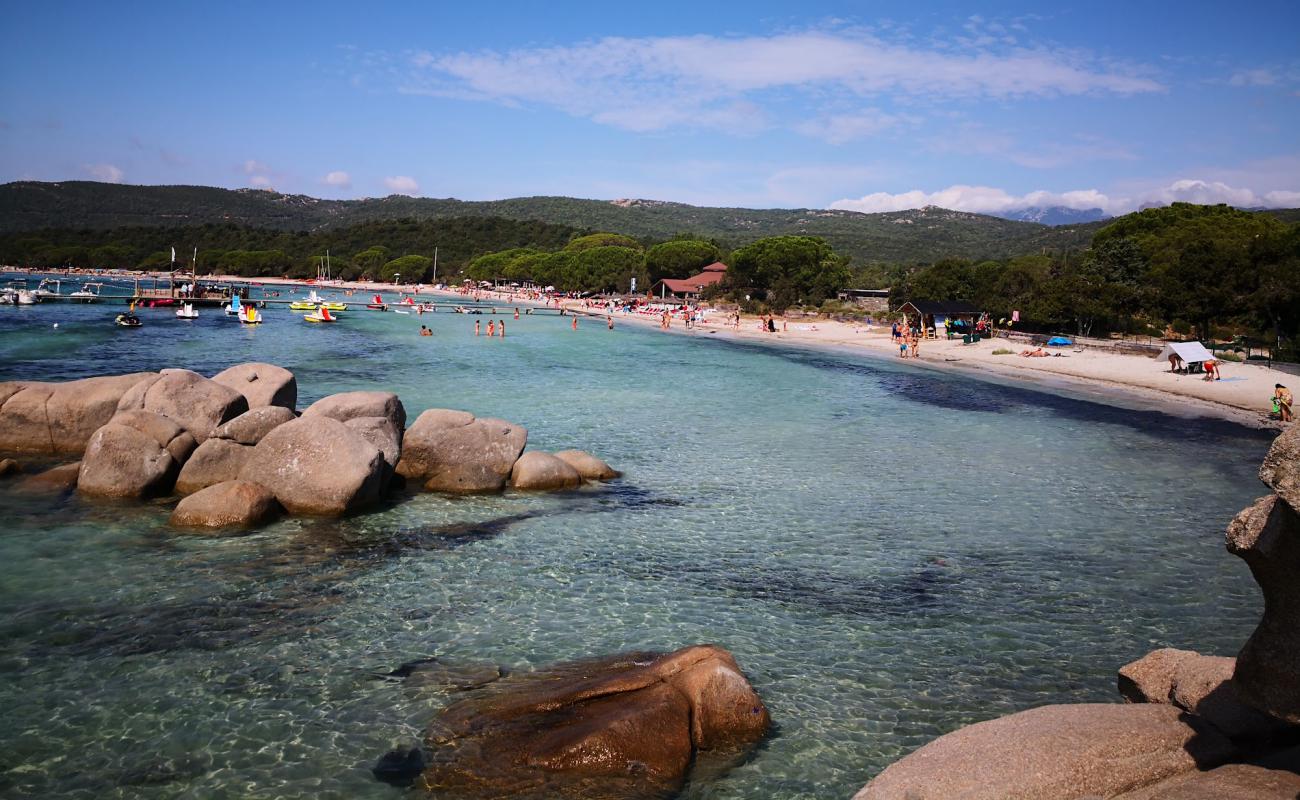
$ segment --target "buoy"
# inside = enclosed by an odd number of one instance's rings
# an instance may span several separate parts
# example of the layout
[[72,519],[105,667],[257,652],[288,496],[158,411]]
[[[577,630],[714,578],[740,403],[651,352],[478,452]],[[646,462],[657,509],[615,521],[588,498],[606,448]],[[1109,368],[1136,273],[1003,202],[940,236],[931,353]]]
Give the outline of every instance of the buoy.
[[59,322],[58,324],[57,322],[53,324],[53,328],[56,329],[59,327]]

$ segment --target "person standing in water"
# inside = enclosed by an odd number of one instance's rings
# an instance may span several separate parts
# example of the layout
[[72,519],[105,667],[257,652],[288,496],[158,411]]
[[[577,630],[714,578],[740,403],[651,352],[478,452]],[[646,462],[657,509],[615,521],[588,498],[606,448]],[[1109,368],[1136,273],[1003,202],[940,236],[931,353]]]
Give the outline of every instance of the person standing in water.
[[481,321],[476,320],[474,330],[476,336],[479,336],[481,329],[480,330]]
[[499,322],[499,337],[504,339],[505,333],[505,321],[503,320]]
[[495,334],[495,324],[493,320],[489,320],[487,328],[487,335],[492,338]]
[[613,330],[614,326],[612,316],[607,317],[607,330]]
[[516,321],[519,320],[520,316],[519,309],[515,307],[514,312],[514,318]]
[[572,319],[572,325],[571,323],[572,330],[576,331],[578,328],[578,320],[576,314]]

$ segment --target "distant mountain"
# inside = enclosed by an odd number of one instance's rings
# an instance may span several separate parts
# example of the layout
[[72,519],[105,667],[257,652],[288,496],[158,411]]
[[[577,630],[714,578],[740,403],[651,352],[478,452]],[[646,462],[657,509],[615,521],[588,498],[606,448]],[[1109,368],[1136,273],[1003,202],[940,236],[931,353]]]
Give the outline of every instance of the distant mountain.
[[1050,226],[1066,225],[1101,221],[1110,218],[1101,208],[1077,209],[1062,206],[1036,207],[1032,206],[1000,212],[994,215],[1005,219],[1028,222],[1034,222]]
[[66,228],[114,229],[126,226],[180,226],[232,224],[287,231],[333,230],[368,222],[411,220],[422,222],[478,217],[541,222],[589,231],[613,231],[656,242],[683,233],[716,239],[723,247],[735,247],[765,236],[791,234],[821,236],[858,264],[889,262],[930,262],[945,257],[993,259],[1052,249],[1086,247],[1098,223],[1054,227],[932,207],[905,211],[871,214],[837,210],[712,208],[645,199],[595,200],[560,197],[532,197],[480,202],[399,196],[356,200],[329,200],[262,190],[185,186],[139,186],[71,181],[58,183],[18,182],[0,185],[0,233]]

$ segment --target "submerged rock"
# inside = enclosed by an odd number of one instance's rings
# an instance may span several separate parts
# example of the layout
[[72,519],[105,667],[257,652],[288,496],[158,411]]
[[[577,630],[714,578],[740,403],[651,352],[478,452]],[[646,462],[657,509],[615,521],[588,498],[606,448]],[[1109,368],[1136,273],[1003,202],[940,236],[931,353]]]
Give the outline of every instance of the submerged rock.
[[257,362],[251,362],[233,366],[213,376],[212,380],[233,389],[243,395],[250,409],[265,407],[282,407],[292,411],[296,406],[297,396],[296,378],[290,371],[275,365]]
[[397,748],[383,755],[371,770],[377,780],[399,787],[410,787],[425,768],[426,760],[422,749],[418,746],[407,748]]
[[68,491],[76,487],[81,465],[81,461],[56,466],[25,478],[18,485],[19,491],[47,493]]
[[1246,702],[1280,719],[1295,724],[1300,723],[1300,515],[1278,495],[1268,495],[1241,512],[1229,524],[1226,537],[1227,550],[1245,560],[1264,597],[1264,611],[1261,621],[1238,655],[1234,681]]
[[255,445],[272,430],[280,425],[293,420],[297,417],[291,409],[276,405],[265,405],[255,407],[218,427],[213,434],[213,438],[230,440],[243,445]]
[[21,465],[15,460],[11,458],[0,459],[0,478],[8,477],[12,475],[21,474],[22,470]]
[[515,463],[511,473],[510,483],[513,488],[538,491],[550,491],[573,488],[582,484],[582,476],[573,466],[552,454],[538,451],[531,451],[523,454]]
[[584,451],[578,450],[565,450],[554,453],[555,457],[569,464],[587,481],[606,481],[620,477],[621,473],[615,470],[602,460]]
[[855,800],[925,800],[960,797],[966,800],[1002,800],[1010,798],[1065,800],[1115,796],[1178,775],[1223,764],[1235,753],[1230,743],[1213,728],[1169,705],[1078,704],[1045,706],[960,728],[927,744],[888,767],[855,795]]
[[416,785],[438,796],[630,798],[663,796],[681,789],[691,765],[715,757],[732,757],[759,742],[771,723],[768,712],[728,652],[705,644],[662,655],[638,653],[575,663],[498,681],[444,710],[426,735],[431,763]]
[[133,373],[124,375],[96,377],[59,383],[17,382],[0,384],[0,451],[25,453],[81,455],[91,436],[112,418],[122,397],[140,382],[156,377],[156,373]]
[[240,471],[240,479],[264,485],[291,514],[336,516],[360,509],[377,501],[383,488],[385,463],[379,450],[359,434],[333,418],[319,414],[305,416],[277,427],[257,444]]
[[264,487],[247,481],[231,480],[207,487],[181,500],[169,519],[170,524],[180,527],[218,528],[225,527],[250,527],[266,522],[278,515],[280,508],[271,492]]
[[424,412],[405,433],[401,458],[395,470],[409,480],[424,482],[425,490],[460,494],[498,492],[504,488],[516,461],[526,446],[528,435],[525,428],[503,420],[477,417],[467,412],[447,409],[431,409]]

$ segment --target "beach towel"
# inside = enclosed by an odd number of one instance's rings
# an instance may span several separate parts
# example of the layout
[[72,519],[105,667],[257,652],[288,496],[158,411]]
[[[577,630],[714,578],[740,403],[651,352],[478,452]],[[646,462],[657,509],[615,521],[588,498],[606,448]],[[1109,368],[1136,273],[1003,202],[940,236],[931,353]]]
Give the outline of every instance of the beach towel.
[[1232,377],[1228,378],[1223,378],[1219,379],[1219,382],[1232,382],[1245,381],[1248,379],[1241,377]]

